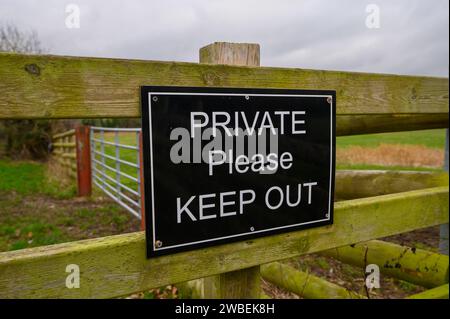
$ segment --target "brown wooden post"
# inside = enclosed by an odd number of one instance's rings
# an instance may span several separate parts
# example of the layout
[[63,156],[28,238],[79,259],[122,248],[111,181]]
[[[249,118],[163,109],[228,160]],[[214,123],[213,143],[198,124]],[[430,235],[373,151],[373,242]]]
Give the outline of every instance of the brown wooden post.
[[[449,223],[440,225],[440,235],[439,248],[439,252],[442,254],[449,255]],[[446,132],[446,141],[445,145],[444,162],[444,167],[443,167],[446,172],[449,172],[449,129],[447,129]]]
[[140,186],[139,184],[140,190],[141,220],[140,228],[141,230],[145,230],[145,196],[144,189],[143,158],[143,145],[142,136],[142,132],[143,131],[139,132],[139,160]]
[[75,129],[76,152],[77,172],[77,182],[78,196],[90,196],[92,192],[91,169],[90,137],[90,126],[80,126]]
[[[246,269],[244,269],[202,279],[204,283],[204,298],[232,299],[237,298],[248,298],[259,299],[261,294],[260,285],[260,267],[257,266]],[[216,42],[200,49],[200,63],[219,64],[250,66],[260,66],[260,48],[258,44],[238,43],[232,43]]]

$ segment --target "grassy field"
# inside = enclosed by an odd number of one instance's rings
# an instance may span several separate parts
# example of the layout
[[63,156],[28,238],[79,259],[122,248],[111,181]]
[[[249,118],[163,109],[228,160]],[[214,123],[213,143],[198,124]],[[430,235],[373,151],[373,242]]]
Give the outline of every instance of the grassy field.
[[36,162],[21,162],[6,160],[0,160],[0,251],[14,250],[82,239],[109,235],[138,230],[140,222],[109,200],[104,198],[89,199],[83,198],[74,198],[76,191],[75,186],[63,187],[55,181],[46,178],[46,164]]
[[445,144],[445,129],[438,129],[434,130],[427,130],[406,132],[386,133],[338,137],[336,141],[337,148],[342,148],[355,146],[368,147],[377,147],[383,144],[419,145],[425,146],[429,148],[444,150]]
[[7,192],[9,191],[18,193],[22,195],[27,195],[39,193],[62,199],[65,198],[70,198],[74,196],[76,191],[75,185],[66,189],[62,189],[56,182],[51,182],[45,178],[46,168],[42,163],[27,161],[29,162],[20,161],[20,162],[4,159],[0,161],[0,192]]
[[342,169],[374,169],[441,170],[443,165],[446,130],[443,129],[435,130],[389,133],[365,135],[338,137],[336,141],[337,146],[336,151],[336,156],[337,168]]

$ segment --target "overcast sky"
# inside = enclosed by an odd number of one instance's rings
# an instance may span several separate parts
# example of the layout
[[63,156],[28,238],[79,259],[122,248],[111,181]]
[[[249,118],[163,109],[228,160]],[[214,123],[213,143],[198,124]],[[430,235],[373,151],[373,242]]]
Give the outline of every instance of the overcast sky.
[[[261,47],[261,65],[266,66],[277,66],[421,75],[448,76],[449,32],[449,0],[296,0],[251,0],[183,0],[176,1],[136,0],[121,1],[115,0],[66,1],[48,0],[0,0],[0,24],[9,23],[14,24],[22,30],[36,30],[43,44],[51,54],[198,62],[198,48],[216,41],[260,43]],[[80,7],[80,28],[67,28],[65,23],[67,18],[66,7],[70,2]],[[367,28],[366,23],[367,16],[375,12],[366,13],[366,6],[373,3],[380,8],[380,28]]]

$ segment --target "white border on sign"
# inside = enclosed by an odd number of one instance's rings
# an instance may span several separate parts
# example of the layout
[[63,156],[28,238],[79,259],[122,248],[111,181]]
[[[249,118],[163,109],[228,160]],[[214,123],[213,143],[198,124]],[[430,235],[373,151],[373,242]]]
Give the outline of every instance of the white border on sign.
[[[150,134],[151,170],[152,203],[152,219],[153,251],[163,250],[173,248],[198,244],[230,238],[238,237],[258,233],[268,232],[275,230],[291,228],[293,227],[327,221],[331,219],[331,198],[332,176],[333,132],[333,111],[334,103],[332,95],[316,95],[294,94],[255,94],[247,93],[249,94],[241,93],[210,93],[188,92],[149,92],[148,101],[149,99],[149,126]],[[322,97],[331,99],[330,124],[330,169],[329,192],[329,203],[328,207],[327,218],[313,221],[289,225],[254,231],[232,235],[213,238],[192,242],[156,248],[154,244],[156,243],[155,228],[155,211],[153,161],[152,125],[152,109],[151,105],[152,101],[152,95],[202,95],[206,96],[210,95],[229,96],[256,96],[279,97]]]

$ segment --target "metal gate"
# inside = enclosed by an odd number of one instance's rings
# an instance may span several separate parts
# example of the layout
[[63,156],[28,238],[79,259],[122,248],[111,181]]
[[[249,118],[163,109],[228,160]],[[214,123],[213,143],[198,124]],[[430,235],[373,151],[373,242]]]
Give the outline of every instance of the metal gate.
[[140,170],[141,156],[141,128],[118,128],[90,127],[90,142],[91,156],[92,182],[109,197],[139,219],[142,219],[141,208],[141,174]]

